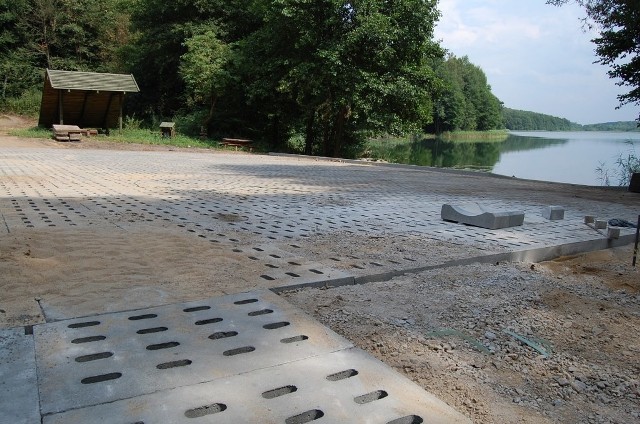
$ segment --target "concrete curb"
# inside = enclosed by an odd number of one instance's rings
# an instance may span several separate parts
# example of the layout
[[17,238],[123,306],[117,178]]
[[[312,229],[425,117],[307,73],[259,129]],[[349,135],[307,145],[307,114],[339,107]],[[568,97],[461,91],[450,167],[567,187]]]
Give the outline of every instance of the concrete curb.
[[564,256],[569,256],[633,244],[636,235],[630,234],[616,239],[598,239],[525,250],[485,255],[447,261],[439,264],[403,269],[391,270],[382,273],[348,277],[330,280],[276,287],[268,289],[277,294],[287,291],[305,288],[328,288],[388,281],[396,277],[408,274],[415,274],[426,271],[465,265],[507,262],[525,262],[536,263],[555,259]]

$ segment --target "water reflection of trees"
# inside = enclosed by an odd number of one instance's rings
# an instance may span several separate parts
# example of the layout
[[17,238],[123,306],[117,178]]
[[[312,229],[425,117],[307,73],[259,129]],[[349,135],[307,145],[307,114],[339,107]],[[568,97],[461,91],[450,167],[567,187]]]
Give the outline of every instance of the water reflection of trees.
[[569,139],[554,139],[538,137],[524,136],[514,135],[510,134],[508,138],[504,142],[500,144],[500,152],[503,153],[509,152],[533,150],[556,145],[560,145],[568,143]]
[[477,168],[490,169],[498,162],[500,154],[500,142],[454,142],[437,139],[423,139],[410,143],[393,146],[384,159],[397,163],[405,163],[423,166],[458,168]]
[[531,150],[569,143],[569,139],[550,139],[538,137],[510,135],[505,141],[448,141],[440,139],[417,139],[409,143],[391,144],[376,152],[375,156],[390,162],[436,167],[457,168],[474,168],[490,170],[499,160],[502,153]]

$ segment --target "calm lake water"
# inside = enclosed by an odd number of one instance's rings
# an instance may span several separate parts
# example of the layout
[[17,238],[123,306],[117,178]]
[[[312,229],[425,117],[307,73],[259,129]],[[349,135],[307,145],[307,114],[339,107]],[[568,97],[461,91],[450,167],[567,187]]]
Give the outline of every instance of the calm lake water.
[[[619,182],[615,176],[618,170],[615,163],[620,154],[625,156],[635,148],[636,156],[640,155],[640,133],[596,132],[512,132],[500,148],[500,158],[492,167],[492,173],[520,178],[588,185],[602,185],[603,183],[596,169],[600,167],[610,170],[609,174],[613,176],[611,184],[615,185]],[[634,143],[635,147],[630,145],[629,141]]]
[[[383,158],[392,162],[428,166],[458,168],[475,168],[502,175],[513,176],[518,178],[589,185],[604,185],[600,175],[596,170],[600,167],[609,170],[612,185],[618,185],[616,160],[621,155],[625,156],[635,148],[635,155],[640,157],[640,132],[526,132],[511,132],[504,142],[471,141],[455,142],[427,139],[393,147],[384,152]],[[634,143],[635,147],[628,143]]]

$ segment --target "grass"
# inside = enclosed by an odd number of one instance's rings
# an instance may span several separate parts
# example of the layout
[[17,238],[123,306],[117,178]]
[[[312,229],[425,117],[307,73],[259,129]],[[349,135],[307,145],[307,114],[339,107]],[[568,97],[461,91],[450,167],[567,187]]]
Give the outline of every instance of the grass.
[[[216,149],[225,150],[229,149],[233,150],[236,148],[229,148],[221,146],[218,141],[209,139],[202,139],[179,134],[171,138],[163,138],[158,131],[153,131],[148,129],[134,128],[136,129],[111,130],[109,136],[103,136],[93,137],[94,140],[111,142],[115,143],[132,144],[159,145],[186,148],[195,148]],[[34,127],[29,128],[12,130],[10,134],[14,136],[29,138],[41,138],[52,139],[52,131],[41,127]]]
[[488,142],[492,141],[501,142],[506,140],[509,134],[507,130],[493,130],[489,131],[462,131],[444,132],[439,137],[448,141],[479,141]]

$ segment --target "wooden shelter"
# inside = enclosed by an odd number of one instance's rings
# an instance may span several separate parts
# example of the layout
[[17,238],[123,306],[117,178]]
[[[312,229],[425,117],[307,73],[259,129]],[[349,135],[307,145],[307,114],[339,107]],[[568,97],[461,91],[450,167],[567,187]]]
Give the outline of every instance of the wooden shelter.
[[53,70],[47,69],[42,97],[39,120],[39,126],[50,127],[54,124],[71,124],[86,128],[122,128],[122,122],[123,106],[125,93],[140,91],[133,75],[69,71]]

